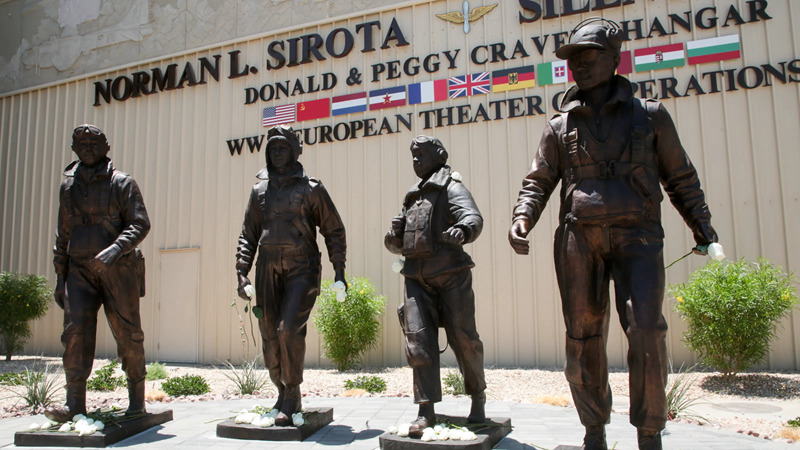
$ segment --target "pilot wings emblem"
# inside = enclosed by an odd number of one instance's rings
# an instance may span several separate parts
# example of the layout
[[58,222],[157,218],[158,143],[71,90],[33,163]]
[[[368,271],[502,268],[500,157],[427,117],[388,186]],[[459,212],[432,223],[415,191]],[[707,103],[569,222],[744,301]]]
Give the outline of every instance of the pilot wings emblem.
[[436,14],[436,17],[449,22],[457,24],[463,24],[465,34],[469,32],[470,28],[469,23],[476,21],[481,18],[499,5],[498,4],[476,7],[470,11],[468,0],[464,0],[463,4],[462,11],[454,11],[443,14]]

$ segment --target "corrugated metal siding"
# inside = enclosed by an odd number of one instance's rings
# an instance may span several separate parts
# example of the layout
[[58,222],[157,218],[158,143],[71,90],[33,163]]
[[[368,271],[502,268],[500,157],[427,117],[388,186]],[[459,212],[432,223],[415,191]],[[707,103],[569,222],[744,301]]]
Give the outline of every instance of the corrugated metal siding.
[[[434,17],[436,13],[461,9],[461,0],[413,3],[398,8],[258,38],[0,98],[0,144],[2,151],[0,206],[3,222],[0,261],[2,270],[47,274],[54,281],[51,252],[62,168],[74,157],[69,147],[72,127],[85,121],[99,125],[109,137],[115,167],[133,175],[141,187],[153,226],[142,247],[148,262],[148,294],[141,303],[148,359],[158,360],[159,303],[171,301],[155,296],[159,283],[178,283],[182,280],[159,279],[158,250],[200,247],[199,359],[207,363],[242,358],[238,319],[229,305],[235,296],[234,252],[249,191],[264,160],[264,151],[230,157],[224,140],[261,134],[260,111],[267,104],[242,105],[244,88],[332,72],[340,78],[335,90],[288,99],[304,101],[356,92],[343,82],[351,67],[362,68],[365,90],[555,60],[532,51],[529,58],[484,66],[470,64],[464,54],[475,45],[504,42],[512,48],[517,39],[530,43],[530,38],[573,28],[578,16],[518,25],[516,2],[502,2],[498,11],[475,23],[469,34]],[[439,136],[449,150],[451,167],[462,173],[486,220],[482,237],[467,247],[477,265],[474,270],[478,328],[485,345],[487,366],[550,366],[564,364],[564,329],[551,256],[559,202],[554,197],[531,236],[532,256],[515,256],[505,238],[520,183],[533,157],[547,116],[554,112],[548,101],[566,86],[556,85],[470,98],[471,104],[527,95],[540,95],[548,114],[426,130],[418,112],[447,104],[409,106],[366,115],[394,120],[394,114],[413,113],[414,130],[329,144],[306,146],[301,161],[309,174],[323,180],[344,219],[348,233],[348,273],[368,277],[388,298],[381,346],[368,354],[367,365],[404,365],[403,343],[395,312],[402,299],[402,279],[389,268],[396,258],[383,249],[382,238],[414,178],[407,144],[416,133]],[[800,221],[800,188],[794,179],[800,163],[797,145],[800,140],[800,84],[775,84],[771,87],[665,100],[687,150],[698,169],[714,216],[713,222],[730,257],[753,259],[763,256],[792,270],[800,266],[800,243],[791,224]],[[243,61],[263,61],[270,41],[313,32],[323,33],[375,19],[387,25],[395,16],[412,45],[337,59],[231,80],[221,70],[220,81],[93,108],[93,82],[176,63],[182,68],[185,62],[222,53],[240,49]],[[790,0],[769,1],[771,20],[729,29],[711,29],[635,42],[636,48],[742,32],[742,59],[717,64],[722,70],[798,58],[800,15]],[[367,84],[369,65],[461,47],[459,70]],[[665,18],[668,14],[716,6],[721,17],[731,4],[747,12],[747,1],[686,1],[640,2],[635,6],[605,10],[607,17],[618,20]],[[800,369],[800,318],[793,314],[773,344],[768,367]],[[690,233],[672,206],[664,202],[665,262],[676,260],[693,245]],[[36,324],[27,351],[53,353],[60,352],[61,313],[56,307]],[[664,310],[670,324],[669,351],[676,363],[695,361],[680,339],[685,328],[666,299]],[[627,345],[613,312],[608,348],[611,365],[625,367]],[[706,260],[693,256],[666,271],[668,284],[683,281]],[[318,333],[309,325],[307,365],[326,365]],[[106,326],[101,326],[97,355],[113,356],[116,347]],[[676,68],[674,77],[682,80],[716,67],[707,65]],[[339,121],[327,119],[293,124],[296,128]],[[648,79],[649,74],[631,74],[633,81]],[[332,277],[330,265],[325,262],[324,277]],[[444,360],[455,365],[451,351]],[[668,76],[661,70],[653,78]]]

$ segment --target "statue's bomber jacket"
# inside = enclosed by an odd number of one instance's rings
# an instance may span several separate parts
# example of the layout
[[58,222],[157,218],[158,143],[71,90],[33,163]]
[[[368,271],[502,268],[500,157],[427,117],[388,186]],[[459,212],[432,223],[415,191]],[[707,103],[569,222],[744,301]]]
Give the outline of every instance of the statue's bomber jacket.
[[305,174],[302,166],[298,161],[292,173],[281,179],[265,167],[257,176],[261,181],[255,184],[251,192],[245,214],[241,233],[239,237],[236,258],[236,268],[238,273],[246,275],[250,272],[256,252],[260,247],[262,252],[267,252],[272,250],[308,254],[318,254],[319,250],[316,243],[316,228],[324,238],[330,261],[335,269],[344,269],[346,258],[346,237],[344,225],[326,189],[320,181]]
[[[711,242],[711,236],[702,236],[702,223],[710,221],[710,213],[695,169],[681,144],[674,124],[669,114],[659,101],[634,99],[631,83],[622,76],[615,76],[611,81],[615,90],[613,97],[602,107],[600,114],[605,116],[613,128],[605,143],[588,134],[586,123],[595,118],[594,113],[583,102],[577,86],[571,87],[563,97],[561,112],[548,121],[530,169],[524,179],[517,203],[513,211],[513,219],[528,218],[532,227],[538,221],[549,197],[561,181],[561,207],[559,215],[560,223],[581,222],[581,209],[606,212],[595,217],[595,223],[614,224],[618,217],[632,218],[626,212],[632,211],[637,203],[641,208],[640,219],[660,223],[661,186],[699,241]],[[641,124],[639,135],[642,154],[631,156],[637,123]],[[624,161],[612,169],[615,154]],[[589,155],[593,149],[598,150],[605,155]],[[579,169],[587,160],[593,163]],[[614,141],[618,148],[608,148]],[[637,121],[635,114],[643,114]]]
[[[67,166],[64,172],[65,178],[60,187],[60,202],[54,250],[54,265],[56,274],[67,274],[70,258],[93,258],[101,251],[112,245],[119,247],[121,255],[126,255],[133,251],[147,235],[151,226],[140,189],[134,179],[125,173],[115,170],[112,161],[107,158],[94,170],[81,166],[80,161],[74,161]],[[85,171],[91,171],[88,181],[80,174]]]
[[[390,230],[385,237],[385,246],[392,253],[401,254],[406,258],[402,275],[414,277],[432,277],[475,266],[472,259],[463,249],[463,244],[472,243],[479,235],[483,226],[483,219],[471,194],[449,167],[445,165],[425,180],[415,183],[406,195],[403,204],[402,214],[406,219],[404,232],[400,235],[396,235]],[[455,226],[464,232],[464,242],[460,245],[449,244],[441,241],[442,233]]]

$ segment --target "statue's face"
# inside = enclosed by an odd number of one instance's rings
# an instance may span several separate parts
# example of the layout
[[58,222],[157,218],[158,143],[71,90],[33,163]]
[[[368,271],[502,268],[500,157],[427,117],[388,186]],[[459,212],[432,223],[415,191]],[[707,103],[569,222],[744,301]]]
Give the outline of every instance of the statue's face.
[[82,164],[91,167],[95,167],[107,154],[110,148],[102,137],[88,133],[84,133],[73,139],[72,149],[77,155]]
[[615,74],[619,56],[610,51],[598,49],[586,49],[576,54],[568,59],[568,65],[573,74],[574,79],[580,90],[585,91],[589,91],[601,86],[610,81]]
[[414,173],[420,178],[425,178],[443,165],[439,156],[435,150],[427,148],[422,148],[418,146],[414,145],[411,149]]
[[295,163],[291,146],[287,142],[281,141],[271,144],[268,150],[270,161],[272,168],[278,171],[282,171],[291,167]]

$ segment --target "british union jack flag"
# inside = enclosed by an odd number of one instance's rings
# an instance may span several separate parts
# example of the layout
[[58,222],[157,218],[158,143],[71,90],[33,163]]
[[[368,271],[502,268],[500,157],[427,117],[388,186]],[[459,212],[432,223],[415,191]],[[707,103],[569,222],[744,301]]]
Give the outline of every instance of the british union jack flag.
[[453,98],[483,94],[488,94],[491,90],[491,81],[489,76],[489,72],[483,72],[481,73],[452,77],[448,79],[449,89],[449,97]]

